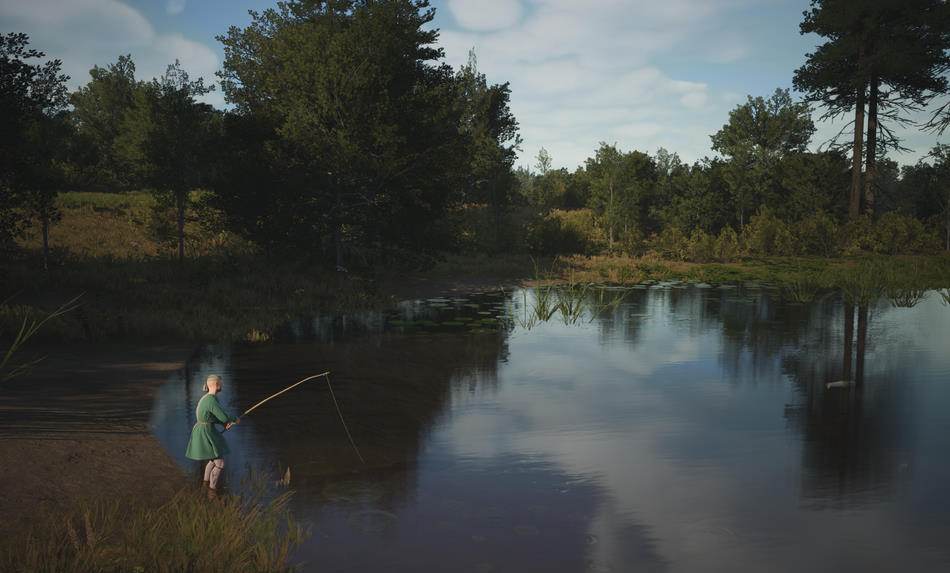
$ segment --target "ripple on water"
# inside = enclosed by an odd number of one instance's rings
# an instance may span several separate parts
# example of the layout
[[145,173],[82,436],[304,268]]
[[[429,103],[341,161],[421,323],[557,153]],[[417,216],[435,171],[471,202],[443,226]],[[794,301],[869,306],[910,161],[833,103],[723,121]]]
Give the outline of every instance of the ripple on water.
[[382,491],[380,487],[376,485],[360,481],[349,480],[330,483],[322,491],[323,495],[331,500],[341,502],[374,502],[382,496]]
[[364,533],[374,533],[383,531],[395,525],[399,518],[393,513],[377,509],[368,509],[354,512],[350,514],[347,521],[350,527],[357,531]]

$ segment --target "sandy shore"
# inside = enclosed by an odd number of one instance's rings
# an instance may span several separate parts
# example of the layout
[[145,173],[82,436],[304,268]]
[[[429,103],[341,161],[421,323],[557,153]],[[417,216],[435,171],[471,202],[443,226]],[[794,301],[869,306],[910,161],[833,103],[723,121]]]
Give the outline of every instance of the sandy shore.
[[26,348],[20,359],[39,353],[47,356],[27,373],[6,383],[0,391],[0,498],[0,537],[20,531],[79,502],[117,500],[124,507],[161,504],[186,483],[184,473],[148,430],[149,415],[156,392],[170,374],[182,367],[195,348],[188,346],[108,345]]

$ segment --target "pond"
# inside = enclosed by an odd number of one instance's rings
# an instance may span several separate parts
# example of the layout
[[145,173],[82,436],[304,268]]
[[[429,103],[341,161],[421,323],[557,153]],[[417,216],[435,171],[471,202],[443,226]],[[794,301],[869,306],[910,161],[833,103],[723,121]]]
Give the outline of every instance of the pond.
[[329,382],[319,377],[258,408],[226,436],[232,449],[227,473],[234,488],[246,468],[259,468],[277,477],[290,468],[294,511],[313,533],[297,553],[306,571],[490,572],[671,571],[950,571],[950,415],[950,306],[934,291],[912,308],[899,308],[884,298],[864,309],[848,309],[838,294],[808,303],[791,302],[780,289],[763,286],[656,283],[625,289],[597,287],[581,292],[530,290],[403,303],[391,312],[300,320],[260,343],[208,345],[160,391],[153,412],[154,433],[189,472],[198,466],[183,455],[204,378],[212,372],[224,375],[224,409],[238,414],[265,397],[309,375],[330,371]]

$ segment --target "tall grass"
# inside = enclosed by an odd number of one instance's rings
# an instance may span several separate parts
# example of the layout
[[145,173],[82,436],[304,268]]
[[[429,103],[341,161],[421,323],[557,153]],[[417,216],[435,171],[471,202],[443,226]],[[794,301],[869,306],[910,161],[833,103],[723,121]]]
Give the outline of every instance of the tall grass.
[[[26,315],[22,320],[20,328],[13,338],[7,351],[0,359],[0,384],[26,372],[32,366],[43,359],[41,358],[21,363],[14,366],[13,357],[28,340],[35,336],[46,323],[78,308],[78,302],[82,295],[80,294],[44,316],[32,318]],[[8,300],[0,303],[0,310],[7,307]]]
[[183,489],[166,504],[154,509],[142,509],[130,516],[124,515],[116,502],[76,507],[50,519],[46,524],[17,539],[10,541],[0,554],[0,570],[15,572],[175,572],[190,571],[238,573],[293,571],[296,567],[291,562],[293,549],[311,534],[294,518],[288,507],[291,492],[275,493],[260,476],[248,478],[240,495],[225,496],[219,501],[209,501],[205,493],[196,488]]
[[[564,325],[572,325],[577,323],[581,317],[590,315],[589,322],[607,310],[617,307],[626,295],[626,291],[611,300],[607,299],[604,288],[596,288],[591,282],[576,282],[572,271],[567,282],[555,282],[557,259],[553,261],[549,270],[543,270],[539,263],[532,259],[535,277],[533,288],[522,290],[522,307],[520,313],[511,308],[508,314],[519,322],[522,328],[529,330],[538,324],[550,321],[555,315],[559,315]],[[528,290],[533,291],[533,302],[528,302]]]

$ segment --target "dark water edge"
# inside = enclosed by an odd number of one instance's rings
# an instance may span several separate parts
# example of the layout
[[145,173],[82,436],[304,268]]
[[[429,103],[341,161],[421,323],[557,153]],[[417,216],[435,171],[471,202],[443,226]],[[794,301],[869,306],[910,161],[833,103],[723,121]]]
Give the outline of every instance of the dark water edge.
[[[226,436],[234,452],[227,460],[233,483],[246,466],[281,474],[289,466],[296,513],[315,533],[297,554],[314,571],[877,571],[950,569],[948,479],[950,475],[950,423],[944,411],[950,400],[950,307],[932,295],[913,308],[894,308],[885,300],[850,312],[839,296],[808,303],[790,303],[768,286],[720,287],[682,283],[588,292],[584,311],[575,316],[557,312],[532,322],[542,298],[534,291],[404,303],[393,312],[297,321],[278,333],[270,344],[210,344],[160,391],[153,414],[154,434],[187,467],[194,467],[182,456],[204,377],[211,372],[225,376],[225,407],[236,413],[303,377],[326,370],[364,464],[349,442],[324,380],[311,382],[260,408]],[[828,387],[844,377],[855,384]]]

